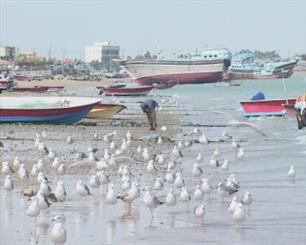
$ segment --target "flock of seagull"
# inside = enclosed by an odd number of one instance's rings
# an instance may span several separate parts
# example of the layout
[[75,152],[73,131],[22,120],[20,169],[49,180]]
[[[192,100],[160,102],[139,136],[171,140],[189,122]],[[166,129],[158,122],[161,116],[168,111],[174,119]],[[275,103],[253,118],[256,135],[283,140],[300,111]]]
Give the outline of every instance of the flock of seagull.
[[[104,197],[104,202],[109,205],[116,205],[120,199],[124,204],[130,216],[132,211],[131,206],[135,200],[142,199],[143,204],[150,210],[152,219],[154,215],[154,210],[163,205],[174,207],[179,203],[188,203],[192,200],[199,203],[193,208],[193,215],[204,223],[205,211],[205,197],[214,192],[219,193],[222,199],[231,198],[228,207],[228,211],[235,223],[243,222],[247,215],[245,208],[252,204],[253,198],[250,192],[246,191],[240,201],[235,195],[239,190],[240,184],[235,175],[231,174],[226,178],[220,181],[217,186],[213,186],[205,175],[203,155],[199,152],[194,158],[194,162],[190,167],[189,174],[179,166],[184,157],[184,151],[192,146],[193,140],[179,140],[174,143],[173,148],[166,152],[165,142],[163,136],[158,136],[155,143],[139,146],[129,130],[120,140],[116,131],[104,135],[101,139],[96,133],[93,137],[94,140],[102,140],[109,146],[104,149],[104,155],[101,159],[97,159],[97,148],[89,146],[87,154],[78,152],[75,156],[77,163],[70,166],[65,166],[54,151],[47,147],[46,140],[47,136],[45,132],[36,135],[34,140],[39,159],[29,170],[19,157],[15,157],[13,163],[2,162],[1,175],[5,176],[4,189],[10,191],[14,189],[16,181],[23,186],[31,181],[35,183],[37,190],[31,198],[31,202],[25,211],[28,216],[36,219],[44,209],[48,209],[53,202],[63,202],[67,201],[67,195],[64,180],[67,170],[77,166],[82,166],[82,161],[88,160],[94,170],[94,174],[90,174],[86,181],[79,179],[75,186],[75,192],[82,199],[99,192],[99,186],[107,187]],[[51,240],[57,244],[65,243],[66,239],[65,219],[64,215],[57,215],[50,220],[55,223],[51,230]],[[224,173],[228,172],[230,163],[228,159],[221,159],[221,152],[216,148],[205,166],[215,169],[219,168]],[[231,144],[236,153],[237,160],[243,160],[245,156],[244,148],[230,135],[224,130],[222,137],[225,143]],[[210,140],[198,129],[193,129],[190,135],[196,139],[197,143],[208,144]],[[51,182],[45,172],[50,171],[59,178],[55,190],[50,187]],[[186,176],[192,174],[192,180],[197,182],[192,191]],[[291,166],[287,175],[291,179],[295,179],[295,168]],[[76,143],[69,135],[66,140],[66,144],[71,145]],[[149,148],[153,145],[160,148],[158,154]],[[136,172],[142,172],[139,176],[143,178],[142,182],[136,178]],[[133,171],[131,162],[138,162]],[[161,131],[166,131],[168,127],[162,126]],[[133,159],[124,155],[131,155],[133,151]],[[12,175],[16,175],[13,180]],[[147,185],[141,187],[143,183]]]

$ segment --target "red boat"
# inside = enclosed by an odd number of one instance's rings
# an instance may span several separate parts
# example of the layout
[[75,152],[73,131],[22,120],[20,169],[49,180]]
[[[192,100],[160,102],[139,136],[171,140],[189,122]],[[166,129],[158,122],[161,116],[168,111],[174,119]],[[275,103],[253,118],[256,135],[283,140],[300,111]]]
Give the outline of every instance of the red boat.
[[32,87],[20,87],[12,88],[11,91],[16,92],[24,92],[41,93],[46,92],[52,90],[52,91],[55,90],[63,89],[65,87],[61,86],[36,86]]
[[124,84],[113,84],[109,86],[97,86],[95,87],[99,90],[104,90],[106,88],[122,88],[127,86]]
[[103,93],[107,96],[113,96],[111,95],[118,96],[144,96],[148,94],[153,88],[153,86],[147,86],[143,87],[133,87],[115,88],[103,88],[105,89],[101,90],[101,93]]
[[286,99],[268,100],[259,100],[245,101],[241,101],[240,103],[243,109],[243,113],[245,117],[267,116],[284,116],[286,112],[286,107],[290,107],[295,105],[296,98],[291,98],[287,100]]

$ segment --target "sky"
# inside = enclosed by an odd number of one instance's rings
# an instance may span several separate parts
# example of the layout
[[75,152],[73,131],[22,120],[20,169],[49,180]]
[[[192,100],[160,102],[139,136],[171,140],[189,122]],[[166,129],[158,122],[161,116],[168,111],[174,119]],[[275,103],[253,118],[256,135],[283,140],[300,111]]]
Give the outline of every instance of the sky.
[[174,52],[191,52],[200,51],[206,47],[225,47],[234,52],[241,49],[260,50],[264,51],[277,50],[284,58],[302,52],[306,53],[306,0],[192,0],[188,1],[172,0],[114,0],[110,1],[90,0],[0,0],[0,41],[2,46],[9,45],[36,51],[38,53],[46,55],[51,51],[51,56],[84,58],[84,47],[96,41],[109,41],[113,44],[121,46],[121,54],[125,56],[141,54],[148,50],[155,54],[159,48],[163,54]]

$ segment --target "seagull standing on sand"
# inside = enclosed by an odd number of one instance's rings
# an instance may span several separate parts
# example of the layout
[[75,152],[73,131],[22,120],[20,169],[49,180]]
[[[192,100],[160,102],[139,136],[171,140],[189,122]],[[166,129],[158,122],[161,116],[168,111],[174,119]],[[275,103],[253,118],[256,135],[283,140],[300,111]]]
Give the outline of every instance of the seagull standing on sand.
[[65,227],[64,228],[65,217],[60,215],[57,215],[51,219],[51,222],[55,222],[54,226],[52,227],[50,235],[51,235],[51,240],[52,240],[54,244],[58,245],[60,244],[64,244],[66,241],[66,232],[67,234]]
[[48,208],[49,206],[50,208],[50,204],[48,200],[46,195],[45,195],[40,189],[37,193],[38,202],[40,210],[44,210]]
[[196,200],[203,200],[204,196],[204,194],[200,186],[201,185],[197,185],[193,194],[193,198]]
[[66,142],[69,146],[70,145],[73,144],[73,140],[70,135],[69,137],[68,135]]
[[237,156],[236,154],[237,159],[241,160],[244,159],[245,155],[244,150],[241,146],[238,150]]
[[55,157],[52,164],[52,168],[57,169],[60,163],[59,164],[59,159],[56,157]]
[[191,198],[190,194],[186,186],[183,186],[181,189],[180,196],[180,200],[183,202],[188,202],[192,199]]
[[287,175],[288,178],[293,179],[296,177],[295,167],[292,165],[291,165]]
[[4,183],[4,189],[10,191],[14,189],[14,185],[12,180],[11,179],[10,175],[6,175],[6,177]]
[[54,192],[56,200],[59,202],[62,202],[66,200],[66,192],[64,184],[65,183],[61,180],[57,182],[57,186]]
[[39,201],[37,196],[34,196],[30,199],[32,199],[32,201],[28,208],[26,210],[26,214],[31,217],[35,217],[35,224],[36,222],[36,217],[40,214]]
[[37,166],[37,167],[39,171],[43,171],[44,169],[44,165],[42,159],[38,159]]
[[58,166],[57,171],[57,173],[60,175],[64,175],[66,170],[64,164],[62,163]]
[[14,171],[11,166],[10,166],[8,162],[4,161],[6,162],[2,162],[2,168],[1,173],[4,175],[10,174],[15,172]]
[[160,177],[157,177],[152,188],[154,190],[159,190],[159,191],[163,189],[163,183]]
[[15,169],[19,169],[19,168],[21,164],[21,162],[18,156],[16,157],[15,158],[13,162],[13,165]]
[[89,189],[85,183],[81,180],[78,180],[76,188],[77,195],[78,193],[81,196],[86,196],[91,194]]
[[175,206],[176,204],[176,197],[172,188],[168,191],[170,192],[167,194],[165,202],[167,206]]
[[167,172],[165,177],[166,183],[171,184],[174,182],[174,174],[170,171],[172,170],[168,168]]
[[155,166],[154,165],[154,161],[153,160],[149,160],[149,161],[147,165],[147,172],[153,174],[157,171]]
[[204,223],[205,209],[205,208],[204,204],[200,204],[200,205],[194,208],[194,214],[197,218],[198,217],[202,219],[202,224]]
[[201,180],[202,184],[201,187],[203,192],[205,193],[203,194],[210,194],[212,192],[212,188],[210,184],[208,183],[208,179],[204,178]]
[[19,169],[18,171],[18,175],[19,179],[23,181],[28,179],[29,175],[28,171],[25,167],[24,164],[21,164]]
[[182,173],[181,172],[177,172],[175,175],[175,179],[174,183],[175,187],[179,188],[183,188],[181,187],[185,186],[185,182],[182,176]]

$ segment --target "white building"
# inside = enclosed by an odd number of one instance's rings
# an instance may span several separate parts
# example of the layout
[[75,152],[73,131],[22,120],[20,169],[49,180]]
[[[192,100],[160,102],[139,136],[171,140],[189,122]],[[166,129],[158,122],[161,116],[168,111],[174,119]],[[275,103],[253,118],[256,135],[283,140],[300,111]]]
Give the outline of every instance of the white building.
[[101,62],[102,58],[102,50],[103,46],[108,46],[111,44],[107,41],[103,42],[95,42],[91,45],[89,45],[85,47],[85,62],[88,63],[92,62],[93,61],[97,61]]

